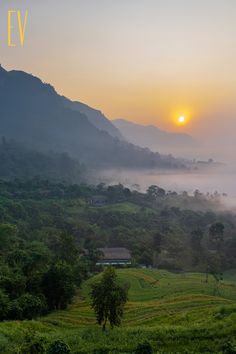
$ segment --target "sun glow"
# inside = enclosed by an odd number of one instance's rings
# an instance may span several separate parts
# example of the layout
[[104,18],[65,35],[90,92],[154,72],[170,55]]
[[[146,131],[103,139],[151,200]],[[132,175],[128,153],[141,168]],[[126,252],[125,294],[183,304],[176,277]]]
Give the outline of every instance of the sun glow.
[[181,125],[182,124],[186,123],[186,118],[184,116],[180,116],[178,119],[178,121]]
[[176,125],[180,127],[184,126],[188,124],[190,120],[190,115],[191,115],[190,111],[185,109],[186,110],[183,110],[178,113],[173,113],[172,118],[172,122]]

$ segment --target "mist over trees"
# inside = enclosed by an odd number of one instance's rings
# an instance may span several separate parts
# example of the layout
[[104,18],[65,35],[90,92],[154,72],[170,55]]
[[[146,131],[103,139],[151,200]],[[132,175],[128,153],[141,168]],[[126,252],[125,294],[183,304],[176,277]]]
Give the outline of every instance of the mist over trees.
[[[192,196],[167,191],[157,186],[150,186],[146,193],[131,190],[121,185],[107,186],[103,185],[93,186],[55,182],[37,177],[32,179],[24,180],[0,181],[0,297],[1,319],[31,319],[53,310],[64,309],[71,303],[76,289],[87,276],[98,269],[96,265],[100,255],[97,249],[101,247],[126,247],[131,251],[134,265],[142,265],[180,271],[201,271],[214,276],[217,284],[224,271],[236,267],[236,219],[233,213],[219,211],[219,196],[196,193]],[[97,196],[102,196],[105,202],[102,206],[94,205]]]

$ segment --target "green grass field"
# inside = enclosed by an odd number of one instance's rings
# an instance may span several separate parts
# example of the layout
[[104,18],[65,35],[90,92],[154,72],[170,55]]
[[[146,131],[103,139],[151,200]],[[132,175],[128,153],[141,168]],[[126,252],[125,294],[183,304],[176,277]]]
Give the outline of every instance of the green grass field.
[[74,302],[68,310],[53,313],[36,321],[8,322],[0,324],[0,353],[16,353],[16,347],[21,345],[25,331],[31,328],[48,343],[55,339],[60,338],[67,342],[74,353],[92,353],[100,348],[109,348],[111,353],[133,353],[138,343],[147,340],[151,343],[156,353],[222,353],[222,346],[228,340],[233,342],[236,335],[236,272],[230,272],[226,274],[226,280],[221,282],[218,293],[216,292],[214,279],[210,277],[208,283],[206,283],[204,274],[190,273],[176,274],[160,270],[132,269],[117,270],[120,282],[130,284],[129,301],[126,306],[123,324],[120,328],[102,333],[101,329],[96,325],[94,314],[90,307],[89,295],[91,283],[99,279],[99,275],[88,280],[78,294]]

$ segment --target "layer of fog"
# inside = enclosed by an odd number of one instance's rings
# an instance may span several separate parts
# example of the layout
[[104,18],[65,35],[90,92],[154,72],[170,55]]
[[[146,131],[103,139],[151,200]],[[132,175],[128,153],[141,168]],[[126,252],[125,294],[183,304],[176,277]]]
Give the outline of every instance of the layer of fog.
[[[193,120],[190,131],[183,129],[177,133],[186,132],[193,138],[194,144],[181,144],[181,140],[173,146],[173,144],[166,144],[166,146],[162,146],[157,139],[155,144],[151,139],[147,141],[147,147],[154,151],[157,151],[163,154],[170,154],[176,157],[182,157],[190,159],[203,160],[207,160],[210,158],[224,163],[236,165],[236,143],[235,139],[236,123],[236,105],[232,106],[224,107],[217,112],[197,118]],[[139,146],[142,146],[142,142],[136,139]],[[157,119],[156,125],[159,127]],[[151,146],[148,146],[150,142]],[[176,130],[172,132],[176,132]]]
[[218,173],[215,169],[212,173],[210,170],[203,172],[199,172],[171,171],[173,172],[165,171],[155,171],[116,169],[105,170],[99,173],[98,178],[100,182],[104,182],[108,184],[114,184],[121,183],[127,187],[140,189],[141,191],[145,191],[150,185],[155,184],[165,189],[180,192],[187,191],[190,195],[197,189],[204,193],[213,193],[216,191],[220,193],[225,193],[232,197],[236,197],[236,192],[235,173],[225,173],[221,168]]
[[236,209],[236,183],[235,179],[236,173],[236,166],[220,165],[222,166],[201,170],[188,172],[186,171],[164,171],[115,169],[101,171],[97,176],[98,182],[102,182],[108,184],[116,184],[120,183],[129,188],[145,192],[150,185],[156,185],[163,188],[167,191],[175,191],[179,193],[186,191],[192,196],[196,189],[205,194],[209,193],[213,195],[216,191],[220,194],[227,194],[227,197],[222,197],[222,202],[226,209]]
[[219,162],[222,164],[213,164],[212,168],[207,168],[189,171],[158,171],[148,170],[150,171],[138,170],[132,171],[123,169],[115,170],[102,171],[99,178],[107,183],[121,183],[131,188],[140,188],[141,191],[145,191],[147,187],[153,184],[157,185],[165,189],[180,192],[186,191],[191,195],[197,189],[204,193],[208,193],[212,194],[216,191],[221,194],[225,193],[229,196],[223,200],[230,207],[236,207],[236,144],[235,139],[236,121],[233,114],[231,117],[219,113],[218,116],[210,117],[204,121],[205,128],[205,132],[195,137],[198,142],[197,146],[188,147],[188,149],[179,147],[172,151],[172,149],[159,149],[157,141],[157,151],[166,154],[170,153],[176,157],[182,157],[196,161],[207,161],[212,158],[215,162]]

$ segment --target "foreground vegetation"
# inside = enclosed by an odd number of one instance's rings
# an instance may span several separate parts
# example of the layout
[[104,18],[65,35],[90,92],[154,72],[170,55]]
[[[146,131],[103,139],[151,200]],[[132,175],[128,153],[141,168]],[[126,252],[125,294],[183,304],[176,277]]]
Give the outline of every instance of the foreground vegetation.
[[[151,185],[145,193],[130,190],[121,185],[107,187],[103,185],[91,186],[48,181],[37,177],[29,180],[0,180],[0,320],[0,353],[44,353],[52,345],[64,346],[61,342],[52,344],[59,339],[68,344],[72,353],[104,354],[109,353],[134,353],[137,347],[148,340],[155,353],[203,353],[233,353],[236,313],[235,269],[236,265],[236,219],[235,214],[221,210],[221,198],[218,194],[204,195],[197,191],[191,196],[186,193],[179,194]],[[96,250],[100,247],[127,247],[132,253],[132,268],[118,270],[119,282],[129,289],[129,299],[124,311],[125,317],[121,327],[113,330],[108,329],[104,334],[97,325],[94,313],[91,309],[89,295],[91,286],[101,275],[93,276],[100,271],[96,264],[101,255]],[[140,269],[140,265],[144,267],[152,267],[160,270]]]
[[165,271],[134,269],[118,270],[120,283],[129,283],[129,301],[125,308],[125,316],[122,327],[104,332],[96,324],[95,316],[90,306],[90,299],[88,295],[92,285],[101,275],[92,278],[85,282],[81,290],[68,310],[55,312],[36,321],[8,322],[0,324],[0,351],[6,353],[15,353],[23,346],[29,332],[33,342],[42,339],[46,347],[55,340],[60,339],[68,344],[72,353],[134,353],[139,343],[149,341],[156,353],[229,353],[229,349],[234,353],[233,349],[236,326],[236,283],[227,281],[220,283],[220,296],[213,296],[215,281],[213,277],[209,277],[209,282],[205,283],[205,274],[187,273],[176,274]]

